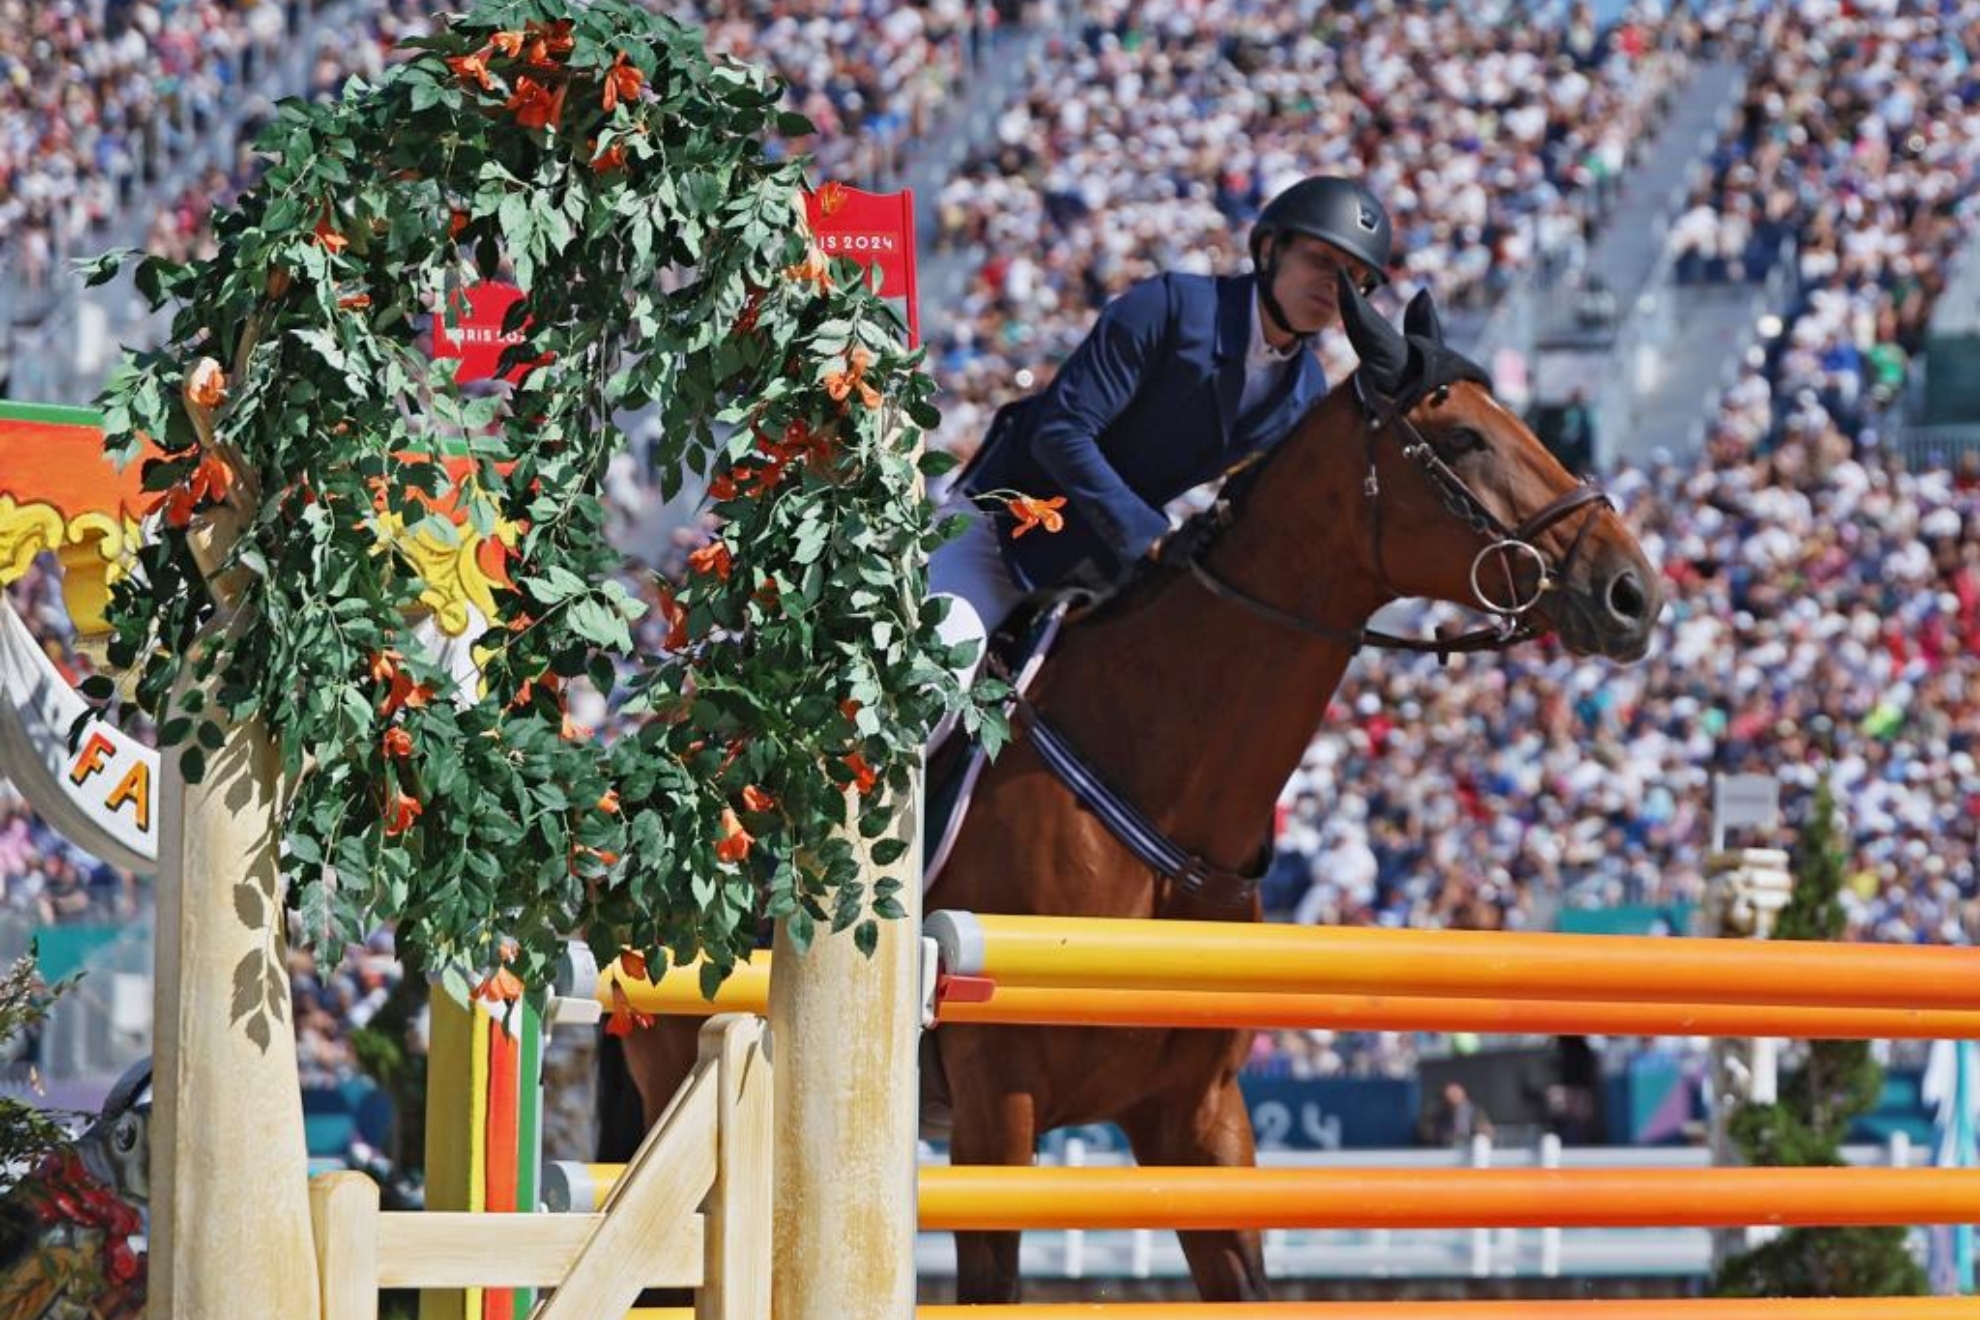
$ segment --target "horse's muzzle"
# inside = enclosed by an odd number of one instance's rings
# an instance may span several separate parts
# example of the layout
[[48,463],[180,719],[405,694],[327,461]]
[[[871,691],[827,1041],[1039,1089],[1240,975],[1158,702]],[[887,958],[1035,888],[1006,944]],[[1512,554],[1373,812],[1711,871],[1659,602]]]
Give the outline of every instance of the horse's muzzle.
[[1599,555],[1552,595],[1547,611],[1563,643],[1576,653],[1601,656],[1625,663],[1641,660],[1648,652],[1663,602],[1655,578],[1642,566],[1633,563],[1605,564]]

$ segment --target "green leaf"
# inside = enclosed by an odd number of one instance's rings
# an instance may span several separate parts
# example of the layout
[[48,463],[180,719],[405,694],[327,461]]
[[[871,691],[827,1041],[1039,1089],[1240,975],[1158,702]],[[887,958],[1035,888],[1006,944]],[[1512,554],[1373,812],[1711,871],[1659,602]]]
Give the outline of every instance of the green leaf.
[[907,853],[909,845],[906,841],[896,838],[889,838],[878,841],[872,849],[872,858],[875,865],[885,866],[892,865]]
[[334,371],[343,372],[347,370],[347,362],[343,350],[334,337],[325,331],[317,329],[302,329],[291,332],[295,338],[315,351]]

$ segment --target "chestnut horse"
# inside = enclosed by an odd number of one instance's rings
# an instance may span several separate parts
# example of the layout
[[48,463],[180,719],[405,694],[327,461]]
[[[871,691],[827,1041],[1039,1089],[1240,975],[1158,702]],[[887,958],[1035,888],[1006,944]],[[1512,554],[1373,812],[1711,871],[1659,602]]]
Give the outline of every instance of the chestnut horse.
[[[1633,662],[1646,654],[1659,605],[1656,574],[1599,489],[1578,482],[1491,393],[1486,373],[1447,347],[1426,293],[1411,303],[1400,332],[1343,282],[1343,320],[1362,363],[1354,377],[1320,401],[1288,439],[1244,473],[1120,595],[1067,626],[1020,709],[1017,738],[987,770],[925,908],[1098,917],[1260,920],[1256,887],[1243,877],[1268,848],[1275,803],[1308,746],[1351,659],[1365,643],[1448,651],[1492,648],[1551,631],[1573,652]],[[946,1026],[934,1032],[934,1054],[952,1103],[951,1159],[958,1164],[1028,1165],[1040,1135],[1063,1126],[1117,1123],[1143,1165],[1251,1165],[1255,1144],[1237,1077],[1252,1042],[1249,1031]],[[1080,802],[1039,751],[1041,727],[1192,860],[1163,873]],[[1257,1300],[1268,1294],[1257,1232],[1193,1231],[1179,1234],[1198,1291],[1206,1301]],[[1500,626],[1432,645],[1371,632],[1366,623],[1386,603],[1406,596],[1445,600],[1501,615]],[[958,1300],[1001,1303],[1018,1299],[1018,1232],[957,1233]],[[692,1050],[692,1032],[653,1030],[627,1039],[626,1056],[650,1121],[664,1104]]]

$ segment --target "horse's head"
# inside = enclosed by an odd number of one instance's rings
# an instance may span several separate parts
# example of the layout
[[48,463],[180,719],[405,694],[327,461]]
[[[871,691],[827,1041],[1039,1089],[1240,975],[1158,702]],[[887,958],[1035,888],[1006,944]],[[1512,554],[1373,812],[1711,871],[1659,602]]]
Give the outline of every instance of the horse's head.
[[[1660,605],[1657,574],[1600,489],[1572,477],[1521,420],[1494,399],[1486,372],[1448,347],[1427,290],[1410,302],[1401,331],[1372,310],[1359,291],[1343,280],[1341,302],[1344,325],[1362,364],[1345,388],[1360,416],[1361,496],[1356,518],[1362,562],[1383,596],[1444,599],[1555,631],[1573,651],[1632,661],[1645,655]],[[1322,408],[1306,422],[1315,442],[1341,445],[1336,409]]]

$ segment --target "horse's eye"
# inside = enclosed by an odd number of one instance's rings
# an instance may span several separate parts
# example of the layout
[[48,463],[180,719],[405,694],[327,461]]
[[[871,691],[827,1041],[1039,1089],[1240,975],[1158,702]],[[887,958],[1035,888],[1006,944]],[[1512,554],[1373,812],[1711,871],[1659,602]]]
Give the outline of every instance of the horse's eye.
[[1448,442],[1454,454],[1461,456],[1481,451],[1487,447],[1486,438],[1478,431],[1469,427],[1459,427],[1449,433]]

